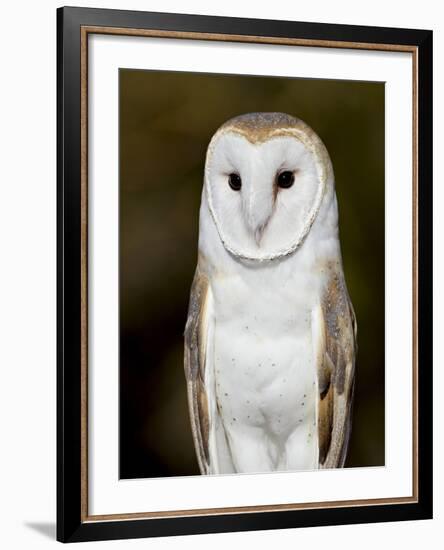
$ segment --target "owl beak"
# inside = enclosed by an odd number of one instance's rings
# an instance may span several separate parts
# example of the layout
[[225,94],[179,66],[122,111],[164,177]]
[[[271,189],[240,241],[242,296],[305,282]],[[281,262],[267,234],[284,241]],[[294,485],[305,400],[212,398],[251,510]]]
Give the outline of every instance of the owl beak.
[[264,208],[264,196],[262,200],[252,200],[246,206],[246,220],[247,226],[251,232],[258,247],[259,248],[272,213],[272,209]]
[[264,224],[257,227],[256,228],[254,231],[254,235],[255,241],[258,247],[260,247],[261,240],[268,221],[267,219],[267,222]]

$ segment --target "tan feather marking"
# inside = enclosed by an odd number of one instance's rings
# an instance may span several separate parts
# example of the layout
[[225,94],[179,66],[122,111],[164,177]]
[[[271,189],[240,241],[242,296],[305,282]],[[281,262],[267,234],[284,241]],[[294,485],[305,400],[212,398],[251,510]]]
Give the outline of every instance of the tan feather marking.
[[333,416],[333,387],[329,384],[328,391],[320,399],[318,409],[318,413],[319,417],[318,422],[318,434],[319,456],[319,462],[323,465],[330,447],[332,430]]
[[336,262],[329,262],[327,269],[331,273],[321,305],[320,334],[318,345],[321,349],[320,359],[318,353],[318,383],[319,391],[318,414],[319,455],[319,464],[325,468],[342,467],[345,461],[351,425],[351,410],[353,395],[355,354],[356,354],[356,322],[341,270]]
[[197,394],[198,410],[200,429],[202,440],[203,449],[207,463],[209,460],[209,415],[207,395],[205,389],[203,381],[199,378],[197,389]]
[[272,137],[290,135],[294,135],[295,130],[298,130],[305,135],[310,134],[310,137],[317,136],[311,128],[301,120],[284,113],[250,113],[245,115],[241,115],[229,120],[221,126],[219,131],[228,132],[228,131],[240,134],[252,143],[257,143],[266,141]]
[[209,472],[209,438],[210,424],[208,402],[205,386],[205,368],[207,343],[206,338],[208,326],[207,312],[208,306],[209,282],[202,270],[203,258],[199,258],[198,266],[193,281],[190,296],[188,315],[185,331],[185,350],[184,359],[185,375],[188,382],[188,400],[190,417],[194,442],[200,470],[203,475]]

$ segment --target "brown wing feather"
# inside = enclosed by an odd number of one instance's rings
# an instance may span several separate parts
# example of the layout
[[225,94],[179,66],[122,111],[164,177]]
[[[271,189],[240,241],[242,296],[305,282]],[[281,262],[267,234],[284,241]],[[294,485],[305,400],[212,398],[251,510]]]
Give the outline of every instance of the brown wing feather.
[[207,330],[206,313],[208,304],[209,286],[208,280],[198,264],[192,285],[185,334],[184,366],[187,385],[189,410],[194,443],[200,470],[202,474],[207,474],[209,470],[209,453],[208,449],[209,431],[209,420],[208,401],[205,386],[205,368],[206,336]]
[[321,468],[332,468],[343,467],[345,461],[350,434],[354,385],[355,358],[357,350],[356,337],[356,321],[352,305],[350,301],[343,276],[338,269],[333,268],[320,308],[319,317],[318,368],[318,385],[319,389],[318,418],[319,461]]

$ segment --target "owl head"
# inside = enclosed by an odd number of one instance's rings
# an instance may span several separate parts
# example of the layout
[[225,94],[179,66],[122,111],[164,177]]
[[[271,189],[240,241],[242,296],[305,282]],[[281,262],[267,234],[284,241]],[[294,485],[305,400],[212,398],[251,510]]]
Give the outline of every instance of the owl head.
[[334,199],[334,177],[330,159],[324,144],[314,131],[301,120],[283,113],[250,113],[230,119],[217,130],[210,142],[206,158],[204,191],[209,209],[224,247],[234,256],[249,260],[270,260],[291,254],[303,243],[321,209]]

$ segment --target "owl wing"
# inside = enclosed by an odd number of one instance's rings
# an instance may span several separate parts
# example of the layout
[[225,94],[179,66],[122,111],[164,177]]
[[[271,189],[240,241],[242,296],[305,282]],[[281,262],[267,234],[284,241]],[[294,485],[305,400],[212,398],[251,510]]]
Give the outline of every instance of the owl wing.
[[342,272],[332,272],[320,304],[314,312],[313,327],[313,340],[315,357],[317,366],[318,386],[319,393],[318,400],[318,420],[319,466],[323,468],[332,468],[343,467],[345,461],[351,428],[351,422],[354,387],[355,359],[357,348],[357,326],[353,307],[349,298]]
[[191,289],[187,321],[185,331],[185,343],[184,364],[187,383],[188,403],[194,443],[200,470],[202,474],[208,474],[210,469],[209,446],[209,437],[210,425],[208,397],[205,385],[205,370],[208,341],[208,329],[211,304],[211,289],[207,278],[198,263]]

